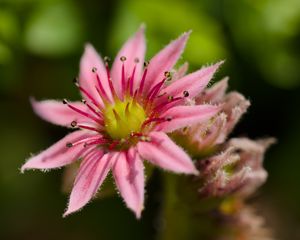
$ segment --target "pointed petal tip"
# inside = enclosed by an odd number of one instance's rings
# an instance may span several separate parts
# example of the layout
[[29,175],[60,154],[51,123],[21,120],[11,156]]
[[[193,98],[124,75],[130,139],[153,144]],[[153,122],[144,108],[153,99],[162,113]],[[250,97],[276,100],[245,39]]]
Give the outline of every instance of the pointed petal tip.
[[92,49],[94,50],[94,48],[92,44],[88,42],[87,42],[84,44],[84,48],[85,50]]
[[187,31],[183,33],[179,36],[178,40],[182,40],[181,39],[186,42],[191,34],[192,32],[192,30],[188,30],[190,31]]
[[25,167],[26,163],[25,163],[20,169],[20,173],[23,174],[24,174],[24,173],[26,169],[26,165]]
[[200,174],[200,173],[195,167],[194,169],[191,173],[191,174],[196,176]]
[[138,30],[138,32],[144,32],[146,28],[146,24],[143,22],[142,22],[139,27]]
[[136,218],[139,220],[141,219],[142,212],[144,208],[144,206],[139,207],[137,210],[134,211],[135,213]]
[[62,217],[65,218],[76,212],[80,211],[82,208],[82,207],[78,209],[74,208],[70,208],[70,207],[69,205],[63,214]]

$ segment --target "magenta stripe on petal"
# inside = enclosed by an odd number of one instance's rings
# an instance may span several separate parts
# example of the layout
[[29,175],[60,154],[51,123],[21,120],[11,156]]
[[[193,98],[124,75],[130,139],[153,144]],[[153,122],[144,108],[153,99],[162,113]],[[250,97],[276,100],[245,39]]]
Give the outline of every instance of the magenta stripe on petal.
[[[141,26],[139,30],[136,32],[134,36],[129,39],[123,46],[117,55],[114,61],[111,72],[112,80],[116,89],[118,96],[122,96],[122,65],[124,64],[125,87],[127,87],[127,82],[129,77],[131,77],[135,64],[136,68],[134,76],[134,82],[135,80],[134,86],[136,87],[140,81],[143,64],[145,55],[146,47],[144,32],[144,26]],[[119,59],[123,57],[127,58],[123,62]]]
[[97,80],[96,73],[100,77],[101,83],[107,94],[111,97],[111,93],[107,77],[106,69],[104,64],[100,56],[96,51],[91,44],[86,44],[84,53],[81,59],[80,64],[79,84],[95,99],[96,99],[101,102],[101,98],[100,98],[95,86],[97,86]]
[[165,72],[168,71],[172,70],[173,66],[174,66],[181,55],[183,51],[190,33],[191,32],[187,32],[187,33],[182,34],[179,38],[173,41],[169,44],[151,59],[149,64],[148,67],[148,71],[145,83],[145,87],[144,88],[146,92],[148,91],[155,85],[159,82],[163,80]]
[[[36,114],[40,116],[43,119],[51,123],[58,125],[69,127],[71,127],[71,122],[73,121],[80,122],[84,122],[89,121],[89,118],[85,117],[78,113],[74,111],[68,107],[60,101],[50,100],[36,101],[35,99],[31,98],[30,100],[33,108]],[[72,102],[71,105],[83,111],[87,111],[87,108],[83,103],[79,102]]]
[[154,129],[165,132],[171,132],[177,129],[183,128],[183,127],[192,125],[197,123],[198,124],[200,123],[208,120],[219,112],[221,108],[219,106],[209,105],[198,105],[194,106],[176,106],[167,110],[165,113],[163,113],[161,117],[168,119],[169,117],[170,121],[165,121],[162,123],[157,125]]
[[102,151],[98,150],[94,150],[99,152],[91,157],[84,160],[81,165],[77,176],[71,193],[67,211],[63,214],[66,216],[73,212],[77,211],[87,204],[96,193],[101,185],[105,179],[109,171],[111,166],[110,162],[111,154],[107,154],[103,155]]
[[76,142],[88,137],[93,136],[93,134],[83,131],[79,130],[71,133],[66,136],[62,139],[47,149],[29,159],[21,168],[22,172],[27,169],[49,169],[61,167],[70,163],[78,159],[88,148],[84,148],[83,143],[72,147],[67,147],[68,143]]
[[164,89],[162,91],[168,93],[165,95],[175,97],[183,96],[184,91],[187,91],[189,95],[189,98],[193,98],[204,90],[216,71],[223,62],[223,61],[218,63],[211,66],[205,67],[197,71],[187,75],[182,78],[175,81]]
[[144,169],[142,161],[140,157],[135,148],[131,148],[126,152],[120,152],[116,157],[114,163],[113,170],[113,174],[118,188],[128,208],[129,208],[135,212],[137,218],[140,218],[142,209],[143,210],[144,207]]

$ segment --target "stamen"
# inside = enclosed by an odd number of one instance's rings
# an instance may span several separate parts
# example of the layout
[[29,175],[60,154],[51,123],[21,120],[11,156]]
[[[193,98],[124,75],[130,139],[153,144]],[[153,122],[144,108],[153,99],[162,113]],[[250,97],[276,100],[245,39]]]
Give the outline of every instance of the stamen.
[[98,74],[96,74],[96,78],[98,83],[98,85],[100,89],[99,90],[96,86],[96,89],[100,96],[103,100],[104,102],[107,101],[105,102],[110,102],[110,100],[105,91],[103,86],[101,82],[101,80]]
[[143,123],[141,128],[143,129],[145,126],[153,122],[163,122],[167,120],[163,118],[156,118],[152,117],[154,118],[150,118]]
[[158,83],[154,86],[152,88],[149,93],[147,97],[147,99],[152,100],[156,95],[157,97],[157,94],[160,90],[162,86],[166,80],[166,78],[165,78],[160,82]]
[[92,71],[94,74],[97,70],[97,68],[95,67],[94,68],[93,66]]
[[147,109],[147,106],[149,102],[150,102],[156,97],[165,81],[166,81],[166,78],[165,78],[160,82],[158,83],[154,86],[153,86],[148,95],[146,99],[146,102],[144,108]]
[[89,141],[84,143],[84,147],[90,146],[92,145],[96,145],[108,143],[108,140],[103,138],[101,138],[91,141]]
[[178,97],[174,98],[174,96],[170,101],[168,97],[168,102],[163,102],[155,107],[152,111],[154,112],[161,111],[159,112],[165,111],[171,107],[172,107],[172,104],[170,104],[183,99],[182,97]]
[[167,94],[167,92],[163,92],[163,93],[158,95],[157,98],[159,98]]
[[136,63],[133,69],[131,77],[129,78],[128,85],[127,89],[129,89],[129,93],[131,97],[133,94],[133,90],[134,80],[136,69]]
[[100,132],[100,129],[99,129],[92,127],[84,125],[78,124],[77,127],[80,128],[89,130],[94,131],[98,133]]
[[91,100],[91,101],[95,106],[99,106],[99,102],[94,99],[89,93],[88,91],[79,85],[80,84],[76,82],[75,84],[84,95]]
[[108,62],[108,61],[105,61],[105,67],[107,75],[108,82],[112,81],[111,80],[109,67]]
[[125,69],[124,62],[126,59],[123,55],[120,59],[122,62],[121,78],[121,88],[122,86],[121,92],[121,96],[122,94],[121,98],[123,98],[126,88],[125,73]]
[[80,140],[73,142],[74,143],[69,142],[65,145],[68,147],[72,147],[77,146],[84,143],[85,144],[86,142],[98,140],[99,138],[100,137],[94,138],[96,137],[88,137],[84,138]]
[[91,119],[97,123],[97,124],[101,123],[100,124],[102,123],[98,120],[101,120],[97,118],[84,111],[81,110],[68,103],[68,102],[65,98],[63,101],[63,104],[67,104],[68,107],[74,111],[86,117]]
[[86,102],[87,107],[96,115],[101,119],[98,120],[102,119],[101,120],[103,119],[103,115],[102,114],[101,115],[99,111],[95,110],[92,106],[87,103]]
[[148,68],[147,70],[148,63],[146,66],[145,62],[146,63],[145,61],[144,66],[145,67],[144,70],[143,75],[141,81],[138,93],[139,93],[140,96],[143,92],[144,85],[147,74]]

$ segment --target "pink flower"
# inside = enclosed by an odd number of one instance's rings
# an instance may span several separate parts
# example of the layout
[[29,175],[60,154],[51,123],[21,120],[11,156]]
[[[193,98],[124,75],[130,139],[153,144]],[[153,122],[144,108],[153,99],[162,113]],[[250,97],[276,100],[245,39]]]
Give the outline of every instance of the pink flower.
[[110,70],[107,61],[104,62],[91,45],[87,44],[80,65],[79,81],[76,83],[84,99],[82,102],[70,102],[64,99],[63,103],[52,100],[37,102],[32,99],[32,104],[35,111],[40,117],[52,123],[78,129],[44,151],[28,160],[22,167],[22,172],[26,169],[49,169],[62,167],[82,158],[81,164],[73,186],[65,216],[80,209],[90,201],[100,187],[110,170],[112,171],[117,187],[128,208],[134,211],[138,219],[144,206],[144,181],[143,160],[147,160],[163,169],[178,173],[193,174],[198,173],[190,157],[168,137],[167,133],[186,126],[206,121],[212,117],[219,111],[219,107],[207,104],[188,107],[185,103],[188,98],[193,98],[205,88],[220,64],[216,64],[187,75],[168,85],[167,83],[171,78],[171,71],[184,49],[189,33],[185,33],[168,45],[151,59],[150,63],[144,64],[145,48],[144,28],[142,26],[134,36],[129,39],[120,50]]

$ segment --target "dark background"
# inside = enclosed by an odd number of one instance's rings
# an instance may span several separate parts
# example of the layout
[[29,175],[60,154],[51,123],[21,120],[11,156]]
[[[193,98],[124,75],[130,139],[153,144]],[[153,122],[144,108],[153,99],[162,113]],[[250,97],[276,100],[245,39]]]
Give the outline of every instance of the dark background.
[[191,71],[199,68],[204,64],[217,62],[221,59],[226,59],[226,63],[218,73],[215,81],[226,75],[230,76],[230,88],[240,91],[251,100],[252,106],[235,131],[233,135],[255,138],[273,136],[278,139],[278,143],[272,147],[266,156],[265,165],[269,173],[268,183],[259,191],[255,202],[259,203],[260,213],[266,216],[268,224],[274,228],[279,239],[300,239],[300,193],[299,189],[300,147],[300,114],[299,110],[300,88],[300,0],[192,0],[184,1],[174,0],[82,1],[60,0],[0,0],[0,107],[1,111],[0,124],[0,192],[0,239],[153,239],[159,226],[157,218],[162,200],[162,188],[158,172],[147,186],[147,195],[146,210],[141,221],[137,221],[132,213],[126,209],[121,199],[117,196],[93,201],[84,210],[65,219],[61,218],[69,197],[61,192],[62,170],[51,171],[46,174],[37,171],[20,174],[19,168],[30,155],[44,149],[66,134],[67,130],[41,121],[33,112],[29,103],[29,97],[34,96],[38,99],[78,99],[79,95],[72,83],[72,78],[78,74],[78,65],[85,41],[91,42],[103,56],[107,55],[113,57],[123,42],[144,22],[147,27],[148,58],[170,41],[183,32],[192,29],[193,31],[181,62],[189,61]]

